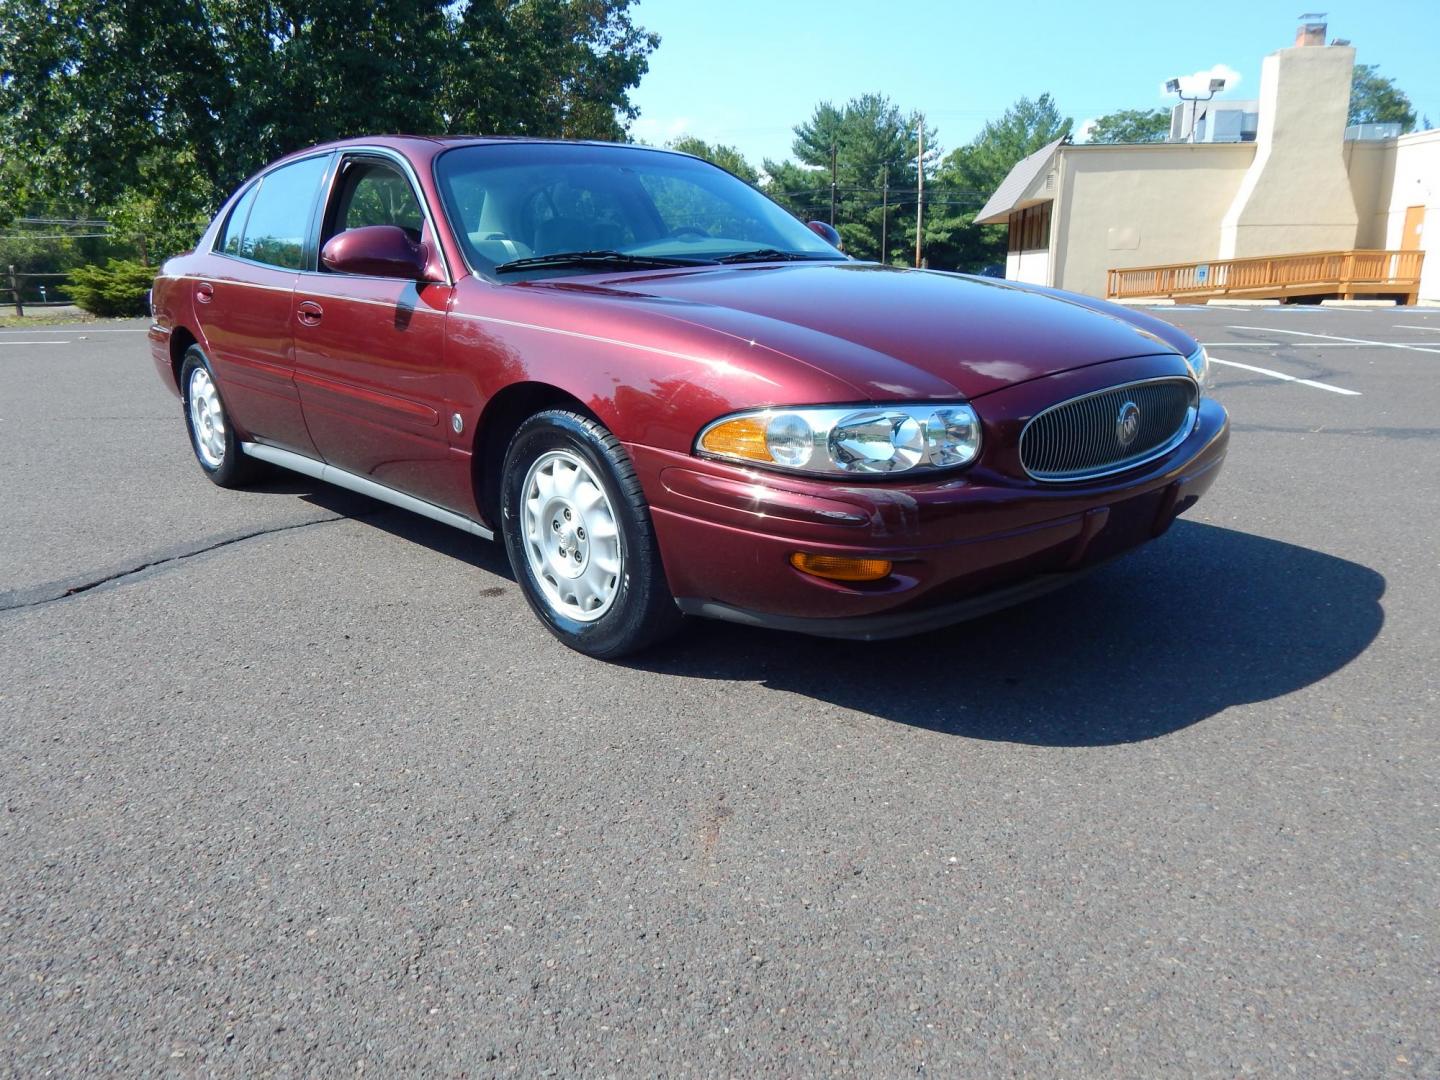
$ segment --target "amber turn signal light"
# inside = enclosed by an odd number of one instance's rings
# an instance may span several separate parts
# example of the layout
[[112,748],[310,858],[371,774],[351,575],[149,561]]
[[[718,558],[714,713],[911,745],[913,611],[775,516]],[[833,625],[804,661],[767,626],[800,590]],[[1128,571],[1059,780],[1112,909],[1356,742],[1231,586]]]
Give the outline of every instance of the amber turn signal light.
[[859,582],[876,581],[889,576],[894,564],[889,560],[874,558],[855,558],[797,552],[790,556],[791,566],[810,575],[837,581]]
[[773,459],[767,446],[766,421],[762,416],[747,416],[730,420],[716,425],[707,430],[700,441],[701,448],[712,453],[770,463]]

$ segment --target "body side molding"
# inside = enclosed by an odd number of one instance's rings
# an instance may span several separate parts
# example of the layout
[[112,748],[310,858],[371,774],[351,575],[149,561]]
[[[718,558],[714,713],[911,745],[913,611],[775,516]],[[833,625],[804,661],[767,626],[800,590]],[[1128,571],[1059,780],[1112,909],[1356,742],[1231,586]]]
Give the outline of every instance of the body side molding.
[[294,452],[259,443],[241,442],[241,449],[248,456],[376,499],[488,540],[494,540],[494,533],[476,521],[356,474]]

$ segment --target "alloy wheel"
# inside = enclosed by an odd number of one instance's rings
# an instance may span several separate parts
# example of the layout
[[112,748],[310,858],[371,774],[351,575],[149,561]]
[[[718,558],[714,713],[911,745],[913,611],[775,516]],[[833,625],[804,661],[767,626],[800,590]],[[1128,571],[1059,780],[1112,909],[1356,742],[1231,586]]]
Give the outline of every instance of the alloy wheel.
[[540,455],[530,467],[523,485],[523,538],[527,562],[548,603],[559,614],[579,622],[592,622],[603,616],[616,600],[625,561],[614,509],[604,488],[588,464],[579,456],[567,450],[553,450]]
[[224,413],[212,379],[205,368],[197,367],[191,372],[188,388],[188,405],[196,449],[203,463],[210,469],[218,469],[224,462],[226,446],[226,429]]

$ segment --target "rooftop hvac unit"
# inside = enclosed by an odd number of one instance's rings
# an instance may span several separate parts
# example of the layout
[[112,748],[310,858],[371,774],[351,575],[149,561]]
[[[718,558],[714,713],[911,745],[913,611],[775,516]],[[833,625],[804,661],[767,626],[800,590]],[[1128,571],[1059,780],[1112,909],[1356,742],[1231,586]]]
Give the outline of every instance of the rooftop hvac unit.
[[1398,137],[1402,132],[1402,125],[1397,122],[1387,122],[1383,123],[1366,123],[1350,125],[1345,129],[1344,140],[1368,141],[1381,140]]

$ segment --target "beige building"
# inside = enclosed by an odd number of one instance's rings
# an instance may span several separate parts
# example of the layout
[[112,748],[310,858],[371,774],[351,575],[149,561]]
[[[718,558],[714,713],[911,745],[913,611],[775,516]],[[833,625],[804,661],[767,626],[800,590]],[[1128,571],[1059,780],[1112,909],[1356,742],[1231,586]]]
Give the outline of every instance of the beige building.
[[[1008,278],[1101,296],[1116,285],[1108,271],[1126,268],[1188,266],[1188,277],[1153,277],[1157,284],[1184,280],[1191,289],[1220,278],[1219,260],[1361,250],[1428,251],[1440,248],[1440,130],[1372,140],[1345,138],[1354,49],[1346,45],[1324,45],[1322,36],[1269,55],[1263,65],[1254,141],[1100,145],[1050,144],[1016,166],[977,217],[978,224],[1009,224]],[[1440,249],[1424,259],[1418,290],[1420,299],[1440,301]]]

